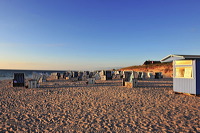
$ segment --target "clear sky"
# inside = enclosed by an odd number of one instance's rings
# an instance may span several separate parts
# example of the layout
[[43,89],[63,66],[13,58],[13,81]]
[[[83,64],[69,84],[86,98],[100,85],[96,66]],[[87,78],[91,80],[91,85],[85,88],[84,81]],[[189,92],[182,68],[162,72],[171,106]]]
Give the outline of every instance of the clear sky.
[[0,69],[25,69],[76,70],[89,70],[130,66],[135,65],[141,65],[146,60],[159,60],[170,54],[195,54],[200,55],[200,0],[0,0]]

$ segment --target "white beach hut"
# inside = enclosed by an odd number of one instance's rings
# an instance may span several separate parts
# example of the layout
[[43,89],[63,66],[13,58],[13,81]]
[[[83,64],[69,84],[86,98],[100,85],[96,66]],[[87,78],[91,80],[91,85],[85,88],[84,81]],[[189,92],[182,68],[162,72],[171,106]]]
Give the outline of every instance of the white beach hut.
[[200,55],[168,55],[168,56],[164,58],[160,61],[165,62],[173,61],[173,90],[176,92],[186,93],[198,95],[200,94]]

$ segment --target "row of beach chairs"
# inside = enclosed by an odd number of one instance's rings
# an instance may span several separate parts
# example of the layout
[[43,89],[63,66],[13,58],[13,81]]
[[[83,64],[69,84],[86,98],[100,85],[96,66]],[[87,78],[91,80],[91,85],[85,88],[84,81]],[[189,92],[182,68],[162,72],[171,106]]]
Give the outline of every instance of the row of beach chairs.
[[[133,86],[130,88],[137,86],[138,84],[137,80],[145,79],[147,75],[145,73],[141,72],[128,71],[118,72],[107,71],[101,70],[103,71],[95,72],[97,73],[87,71],[83,72],[79,72],[75,71],[71,72],[67,72],[62,74],[56,72],[51,74],[52,77],[56,79],[64,78],[65,79],[69,79],[73,81],[87,81],[88,84],[94,84],[95,82],[95,80],[113,80],[111,79],[118,77],[116,78],[122,79],[122,86],[128,86],[126,85]],[[46,81],[48,75],[46,74],[33,73],[32,79],[28,81],[28,87],[31,88],[35,88],[39,87],[39,84]],[[14,87],[24,87],[25,85],[25,77],[24,73],[14,73],[13,86]],[[148,76],[151,77],[153,76],[158,79],[163,78],[162,74],[163,73],[159,72],[154,75],[152,73],[148,73]]]
[[[39,87],[39,83],[46,82],[47,76],[48,76],[47,74],[43,74],[33,73],[32,76],[32,80],[31,78],[28,82],[28,87],[31,88],[35,88]],[[13,83],[13,87],[25,87],[25,74],[23,73],[14,73]]]

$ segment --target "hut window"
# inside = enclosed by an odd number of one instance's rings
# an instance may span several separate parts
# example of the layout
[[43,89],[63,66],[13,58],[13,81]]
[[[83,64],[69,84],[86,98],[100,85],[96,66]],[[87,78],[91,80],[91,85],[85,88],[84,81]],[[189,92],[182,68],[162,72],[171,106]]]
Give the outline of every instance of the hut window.
[[178,78],[192,78],[192,67],[176,67],[176,71],[175,75],[176,73],[175,77]]
[[175,65],[192,65],[192,60],[177,60],[176,62],[175,60]]
[[184,68],[179,68],[181,67],[177,68],[176,69],[176,77],[179,78],[180,77],[184,77]]

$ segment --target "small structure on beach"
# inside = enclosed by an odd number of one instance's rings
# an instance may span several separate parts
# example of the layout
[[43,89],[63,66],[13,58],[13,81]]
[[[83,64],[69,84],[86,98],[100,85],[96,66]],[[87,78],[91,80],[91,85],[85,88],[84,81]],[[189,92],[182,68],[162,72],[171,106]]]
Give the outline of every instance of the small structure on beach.
[[46,74],[39,73],[33,72],[32,75],[32,79],[28,81],[28,87],[31,88],[38,88],[40,83],[48,81],[47,80],[48,75]]
[[120,74],[121,74],[121,71],[114,71],[114,73],[115,75]]
[[138,72],[138,80],[141,80],[146,79],[147,74],[144,72]]
[[98,72],[93,76],[95,79],[96,80],[100,80],[101,78],[100,74]]
[[129,88],[137,87],[138,86],[138,82],[137,77],[138,77],[138,73],[133,71],[124,71],[123,74],[122,82],[122,86],[125,86]]
[[113,77],[111,78],[116,79],[121,79],[122,77],[121,71],[114,71],[113,73]]
[[38,83],[36,79],[32,79],[28,81],[28,88],[37,88],[38,87]]
[[161,60],[162,62],[166,62],[173,61],[173,88],[174,92],[186,93],[198,95],[200,94],[200,59],[200,55],[169,55]]
[[68,80],[72,78],[72,71],[67,71],[64,77],[64,79],[67,79]]
[[107,80],[112,80],[112,71],[105,71],[106,79]]
[[52,72],[54,73],[51,73],[51,77],[54,79],[60,79],[61,76],[60,73],[56,72]]
[[78,81],[81,81],[83,76],[83,72],[79,71],[78,74]]
[[89,77],[89,71],[84,71],[82,77],[82,81],[86,81]]
[[74,78],[78,78],[78,72],[77,71],[73,71],[72,74],[73,79]]
[[67,71],[63,73],[63,79],[69,79],[70,77],[70,73],[71,72]]
[[148,72],[147,75],[148,78],[153,79],[156,77],[154,75],[153,72]]
[[163,78],[162,72],[155,72],[155,79],[159,79]]
[[93,72],[89,72],[89,78],[92,78],[94,74]]
[[24,73],[14,73],[13,83],[13,87],[24,87],[25,85],[25,77]]
[[83,72],[87,75],[89,75],[90,72],[89,71],[85,71]]
[[105,71],[103,70],[100,72],[101,80],[112,80],[112,71],[107,70]]

